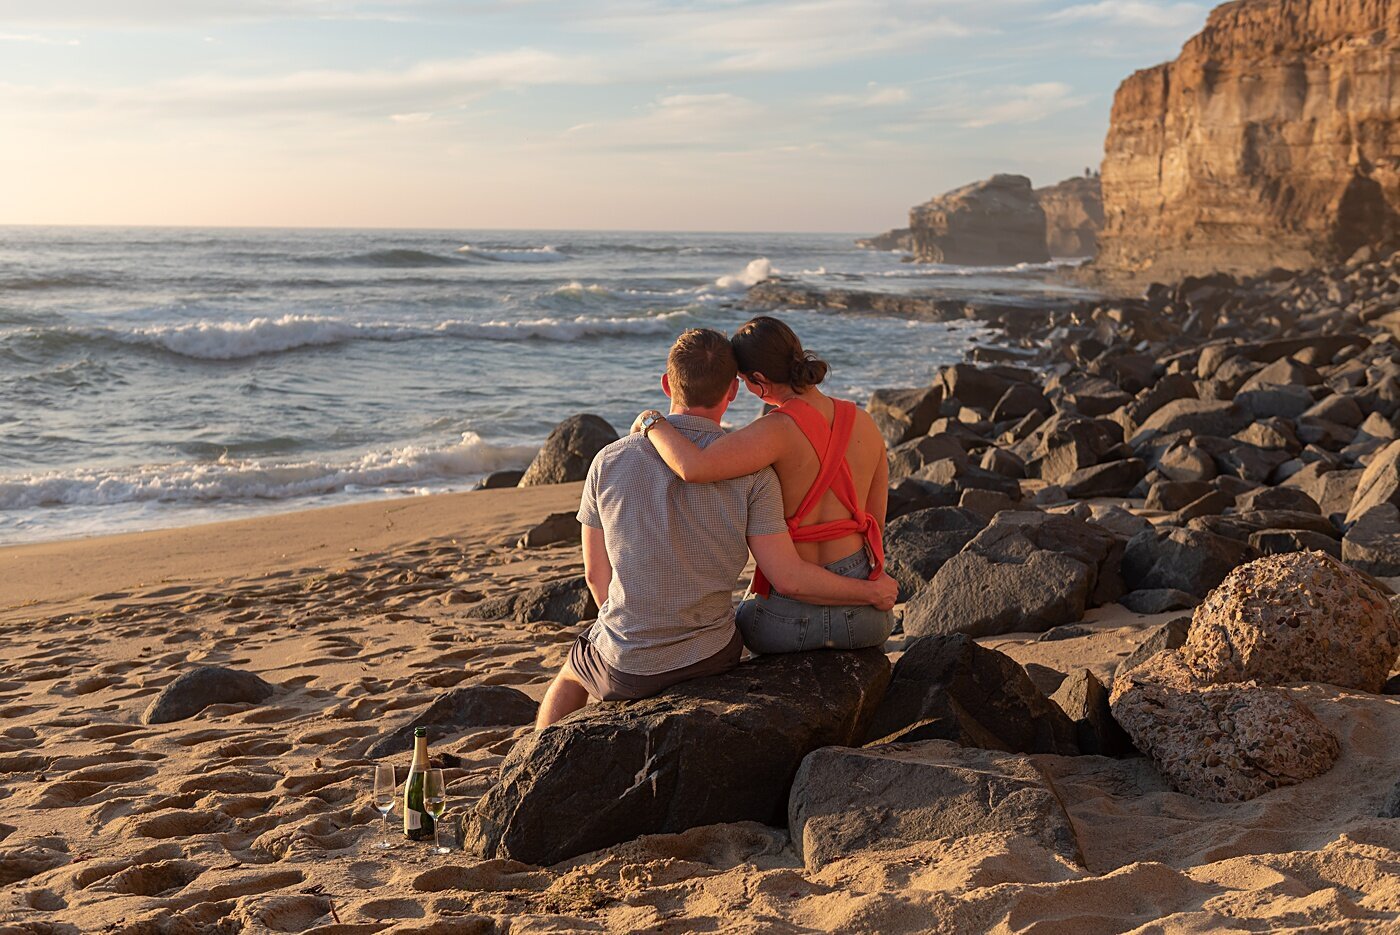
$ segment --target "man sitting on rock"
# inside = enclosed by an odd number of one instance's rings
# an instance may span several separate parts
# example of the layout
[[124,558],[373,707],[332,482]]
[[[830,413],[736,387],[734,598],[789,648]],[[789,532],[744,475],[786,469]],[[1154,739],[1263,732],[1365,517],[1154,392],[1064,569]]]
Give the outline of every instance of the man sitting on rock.
[[[771,468],[731,480],[701,484],[686,483],[667,467],[644,434],[632,434],[607,446],[593,459],[577,516],[582,525],[585,575],[600,610],[596,623],[574,643],[568,660],[550,686],[539,709],[536,728],[544,728],[584,706],[589,696],[606,701],[646,698],[682,681],[723,673],[738,664],[743,650],[730,595],[751,551],[776,589],[798,600],[835,606],[865,604],[888,610],[896,600],[897,584],[885,574],[875,581],[844,577],[801,559],[788,533],[779,483]],[[727,336],[702,328],[683,333],[671,348],[661,386],[671,401],[669,422],[701,448],[724,435],[719,422],[737,393],[737,365]]]

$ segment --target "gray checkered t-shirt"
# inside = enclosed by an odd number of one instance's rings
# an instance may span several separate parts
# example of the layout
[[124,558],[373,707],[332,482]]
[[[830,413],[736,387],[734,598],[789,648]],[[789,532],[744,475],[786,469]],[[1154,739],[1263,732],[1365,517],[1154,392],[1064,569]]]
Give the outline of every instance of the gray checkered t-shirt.
[[[674,474],[643,435],[635,433],[607,446],[595,457],[585,483],[578,519],[583,524],[602,529],[613,575],[606,600],[586,637],[611,667],[633,675],[654,675],[683,668],[718,653],[732,639],[735,628],[731,594],[748,558],[747,537],[787,532],[779,483],[771,467],[744,477],[712,483],[688,484]],[[724,434],[716,423],[698,416],[670,415],[668,421],[697,445],[704,448]]]

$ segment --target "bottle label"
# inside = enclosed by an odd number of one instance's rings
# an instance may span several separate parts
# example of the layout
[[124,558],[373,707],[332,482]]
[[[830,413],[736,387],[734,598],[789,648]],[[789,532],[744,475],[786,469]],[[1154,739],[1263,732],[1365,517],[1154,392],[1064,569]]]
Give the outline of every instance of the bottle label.
[[405,814],[405,824],[406,830],[419,830],[422,826],[421,814],[417,810],[411,809],[406,809]]

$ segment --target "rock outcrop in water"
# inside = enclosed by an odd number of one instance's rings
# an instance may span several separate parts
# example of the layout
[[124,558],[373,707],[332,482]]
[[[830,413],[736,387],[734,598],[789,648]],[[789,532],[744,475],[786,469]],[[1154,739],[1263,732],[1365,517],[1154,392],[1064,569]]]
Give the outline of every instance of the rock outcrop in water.
[[1345,258],[1363,246],[1391,243],[1400,229],[1396,211],[1400,188],[1400,5],[1372,0],[1241,0],[1216,8],[1203,31],[1187,42],[1177,60],[1132,74],[1117,90],[1107,139],[1102,181],[1106,221],[1096,268],[1106,276],[1156,280],[1221,270],[1255,272],[1278,266],[1301,269]]
[[1045,217],[1028,178],[1017,175],[998,174],[987,180],[961,187],[910,209],[910,227],[914,260],[924,262],[969,265],[997,265],[1044,262],[1050,258],[1045,243]]
[[909,252],[913,261],[971,265],[1005,265],[1044,262],[1053,257],[1075,258],[1093,256],[1104,219],[1099,178],[1088,174],[1034,190],[1029,179],[1018,175],[1000,175],[950,191],[910,210],[910,226],[856,241],[857,246],[869,249]]

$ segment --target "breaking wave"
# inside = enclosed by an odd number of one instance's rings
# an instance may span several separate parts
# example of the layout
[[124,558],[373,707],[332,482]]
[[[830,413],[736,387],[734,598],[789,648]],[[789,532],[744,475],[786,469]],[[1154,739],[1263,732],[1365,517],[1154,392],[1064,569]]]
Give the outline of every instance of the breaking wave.
[[470,258],[494,262],[535,263],[551,263],[568,261],[573,258],[551,245],[525,248],[495,248],[487,249],[468,244],[458,248],[457,252]]

